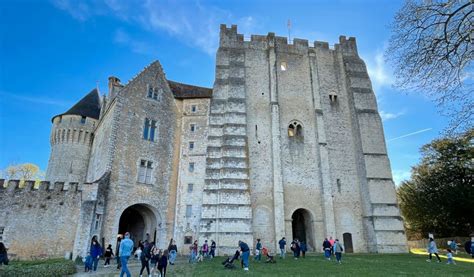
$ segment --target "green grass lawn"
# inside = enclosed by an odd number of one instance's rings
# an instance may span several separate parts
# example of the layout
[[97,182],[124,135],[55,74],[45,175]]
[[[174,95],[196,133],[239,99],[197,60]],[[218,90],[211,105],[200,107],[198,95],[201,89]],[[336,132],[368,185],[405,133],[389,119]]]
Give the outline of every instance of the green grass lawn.
[[187,270],[177,270],[174,272],[184,276],[285,276],[315,276],[319,275],[326,276],[434,276],[474,276],[474,263],[463,262],[459,262],[455,265],[446,265],[446,259],[442,259],[442,263],[438,263],[434,260],[430,263],[426,262],[427,257],[422,255],[406,254],[347,254],[343,256],[343,263],[340,265],[333,261],[326,261],[322,255],[314,256],[315,255],[308,256],[304,259],[294,260],[291,256],[283,260],[276,258],[277,264],[270,264],[254,262],[252,256],[250,260],[250,270],[246,273],[239,267],[232,270],[224,269],[221,262],[225,259],[221,257],[208,261],[190,266]]

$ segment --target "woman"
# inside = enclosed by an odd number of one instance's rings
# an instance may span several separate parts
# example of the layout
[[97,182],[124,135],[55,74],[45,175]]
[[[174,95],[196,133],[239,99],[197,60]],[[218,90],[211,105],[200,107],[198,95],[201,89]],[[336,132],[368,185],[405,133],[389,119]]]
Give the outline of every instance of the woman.
[[93,271],[95,272],[97,269],[99,259],[102,254],[102,248],[96,239],[93,239],[91,247],[90,252],[93,262]]
[[168,248],[169,254],[169,263],[172,265],[174,265],[176,259],[177,253],[177,247],[174,240],[172,238],[170,244]]
[[438,250],[435,242],[433,238],[431,238],[430,237],[428,246],[429,260],[428,258],[427,262],[431,262],[432,258],[432,254],[434,254],[437,258],[439,264],[441,261],[441,260],[438,254]]
[[150,275],[153,276],[153,273],[156,268],[157,268],[157,264],[160,257],[160,249],[154,244],[151,249],[150,251],[151,255],[150,261],[151,265],[151,270]]
[[0,242],[0,267],[2,264],[7,265],[8,265],[9,260],[8,259],[7,249],[4,244],[5,243]]
[[168,262],[168,250],[164,250],[163,255],[162,254],[158,262],[158,269],[160,273],[161,277],[165,277],[166,275],[166,270]]

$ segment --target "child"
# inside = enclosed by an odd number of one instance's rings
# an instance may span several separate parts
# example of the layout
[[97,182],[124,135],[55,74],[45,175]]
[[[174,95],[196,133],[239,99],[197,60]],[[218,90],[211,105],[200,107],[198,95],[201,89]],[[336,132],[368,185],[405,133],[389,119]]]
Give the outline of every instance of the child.
[[84,261],[85,268],[85,272],[88,272],[92,270],[93,259],[91,255],[90,256],[90,252],[88,252],[86,257]]
[[447,264],[456,264],[453,258],[453,254],[451,249],[447,249],[447,257],[448,259]]
[[110,260],[113,256],[112,246],[110,243],[105,251],[105,255],[104,253],[105,260],[104,267],[109,267],[110,265]]
[[139,260],[141,256],[142,251],[141,246],[138,246],[134,254],[137,259]]

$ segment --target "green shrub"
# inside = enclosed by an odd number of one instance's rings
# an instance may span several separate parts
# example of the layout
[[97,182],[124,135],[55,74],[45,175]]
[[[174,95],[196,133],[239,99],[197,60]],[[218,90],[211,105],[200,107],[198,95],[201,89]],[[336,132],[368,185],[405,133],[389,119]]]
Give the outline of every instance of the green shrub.
[[49,260],[23,261],[12,261],[9,265],[5,266],[0,266],[0,276],[16,277],[25,276],[61,276],[73,274],[76,272],[74,261],[70,260],[58,259],[51,259]]

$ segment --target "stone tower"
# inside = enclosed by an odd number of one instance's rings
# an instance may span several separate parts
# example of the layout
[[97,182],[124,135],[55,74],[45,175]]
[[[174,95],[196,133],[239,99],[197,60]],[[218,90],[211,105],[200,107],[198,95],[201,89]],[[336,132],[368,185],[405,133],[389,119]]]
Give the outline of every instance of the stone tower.
[[53,124],[50,137],[51,151],[50,157],[46,174],[46,180],[54,182],[59,181],[83,182],[86,177],[94,130],[98,121],[100,113],[100,99],[97,89],[94,89],[84,97],[65,113],[54,116],[52,119]]

